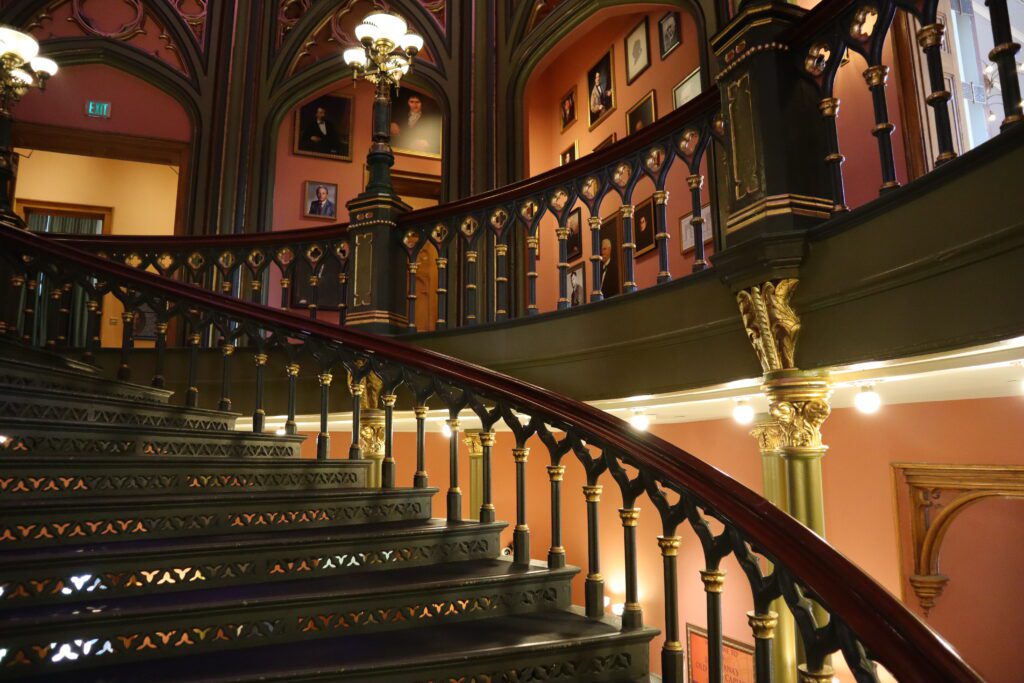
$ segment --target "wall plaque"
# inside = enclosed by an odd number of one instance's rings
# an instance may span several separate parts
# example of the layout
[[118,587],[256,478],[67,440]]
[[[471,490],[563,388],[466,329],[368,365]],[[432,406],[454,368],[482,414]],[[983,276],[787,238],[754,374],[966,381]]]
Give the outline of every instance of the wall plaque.
[[[723,659],[723,683],[755,683],[754,648],[744,643],[723,637],[722,655]],[[686,628],[689,673],[688,677],[689,683],[709,683],[708,641],[707,630],[687,623]]]

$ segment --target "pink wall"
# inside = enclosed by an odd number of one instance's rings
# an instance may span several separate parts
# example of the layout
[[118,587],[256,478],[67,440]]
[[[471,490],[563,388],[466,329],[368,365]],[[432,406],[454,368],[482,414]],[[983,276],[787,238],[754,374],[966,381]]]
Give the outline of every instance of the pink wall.
[[[49,82],[45,91],[30,91],[13,109],[14,120],[102,132],[188,142],[192,137],[192,127],[188,114],[178,101],[156,87],[134,76],[110,66],[98,64],[63,67]],[[111,102],[111,118],[107,119],[87,117],[85,111],[88,100]]]

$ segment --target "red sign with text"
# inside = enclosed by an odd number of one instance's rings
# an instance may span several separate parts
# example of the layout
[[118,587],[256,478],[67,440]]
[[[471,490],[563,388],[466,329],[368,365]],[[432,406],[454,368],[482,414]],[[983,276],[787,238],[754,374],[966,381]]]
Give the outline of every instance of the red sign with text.
[[[723,659],[723,683],[755,683],[753,648],[745,644],[723,637],[722,655]],[[705,629],[687,624],[687,644],[689,668],[689,683],[709,683],[708,641]]]

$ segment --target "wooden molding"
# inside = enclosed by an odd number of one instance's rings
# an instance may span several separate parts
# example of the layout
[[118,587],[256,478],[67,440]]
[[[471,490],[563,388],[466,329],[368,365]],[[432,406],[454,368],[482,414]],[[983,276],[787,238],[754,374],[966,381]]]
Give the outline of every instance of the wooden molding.
[[94,217],[103,220],[102,230],[104,234],[111,234],[112,230],[114,211],[112,207],[107,207],[38,200],[17,198],[15,202],[15,212],[27,221],[29,213],[44,213],[49,215],[79,217]]
[[929,169],[925,152],[928,122],[927,106],[920,102],[919,87],[919,75],[914,56],[914,51],[918,50],[909,13],[900,12],[895,15],[892,30],[893,46],[894,76],[893,81],[898,87],[899,110],[902,123],[900,130],[903,140],[907,166],[908,182],[924,175]]

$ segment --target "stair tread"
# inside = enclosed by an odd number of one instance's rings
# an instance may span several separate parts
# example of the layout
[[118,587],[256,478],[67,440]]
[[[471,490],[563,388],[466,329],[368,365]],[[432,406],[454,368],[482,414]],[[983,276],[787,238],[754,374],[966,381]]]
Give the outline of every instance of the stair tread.
[[[340,675],[352,681],[372,671],[378,675],[431,663],[464,662],[472,666],[474,661],[485,667],[495,657],[546,649],[563,649],[579,646],[648,641],[659,632],[647,627],[622,633],[613,619],[594,620],[586,618],[577,607],[572,609],[496,617],[484,620],[438,624],[429,627],[386,632],[355,634],[334,638],[316,639],[285,644],[225,651],[163,660],[158,663],[140,663],[89,669],[89,680],[116,683],[145,680],[152,683],[187,680],[197,682],[254,680],[267,681],[332,674],[331,681]],[[47,681],[80,681],[83,672],[69,672],[63,675],[51,671]]]
[[[242,533],[187,537],[178,537],[58,546],[48,546],[0,551],[0,567],[30,562],[53,563],[65,558],[77,562],[90,558],[114,558],[141,554],[172,553],[179,549],[215,550],[227,547],[256,549],[267,546],[277,546],[283,543],[298,546],[310,542],[348,542],[369,539],[404,537],[413,535],[442,534],[453,531],[467,531],[497,528],[504,529],[508,523],[449,522],[445,519],[434,518],[425,520],[408,520],[348,526],[330,526],[262,531],[258,534]],[[431,489],[415,489],[421,491]]]
[[[238,441],[250,440],[289,443],[302,443],[307,437],[303,435],[280,435],[270,432],[256,432],[240,430],[199,430],[181,427],[144,426],[145,437],[180,437],[184,435],[206,439],[228,439]],[[137,436],[142,428],[137,425],[113,423],[82,422],[29,418],[8,418],[0,417],[0,423],[17,423],[20,427],[52,430],[63,427],[71,432],[72,438],[87,432],[101,433],[118,433],[123,432],[131,436]],[[67,425],[75,425],[68,430]]]
[[65,387],[55,388],[51,387],[37,388],[9,385],[0,382],[0,390],[6,393],[17,394],[24,394],[36,397],[51,397],[60,399],[75,400],[83,399],[105,405],[132,407],[145,410],[179,414],[205,416],[229,419],[236,419],[242,417],[242,413],[197,407],[190,407],[168,403],[140,403],[136,400],[118,396],[112,396],[97,392],[92,392]]
[[104,600],[102,594],[92,596],[90,600],[66,604],[25,607],[3,613],[4,629],[39,627],[55,628],[82,622],[94,626],[103,621],[114,619],[160,617],[211,610],[264,607],[269,608],[283,604],[294,605],[325,600],[341,600],[373,595],[384,602],[391,596],[427,590],[444,591],[473,585],[503,583],[546,576],[561,577],[568,580],[579,571],[576,567],[549,569],[545,563],[534,561],[528,566],[520,566],[504,559],[476,559],[397,569],[384,572],[372,571],[352,574],[232,586],[172,593],[138,595]]
[[[71,360],[44,350],[4,342],[0,349],[0,367],[7,366],[46,374],[56,379],[63,378],[76,383],[83,382],[102,387],[114,388],[119,387],[126,388],[138,393],[149,395],[155,404],[165,404],[174,392],[128,381],[113,379],[102,374],[99,367],[82,362]],[[11,353],[22,355],[30,355],[32,359],[12,357]],[[58,359],[61,363],[53,362]]]

